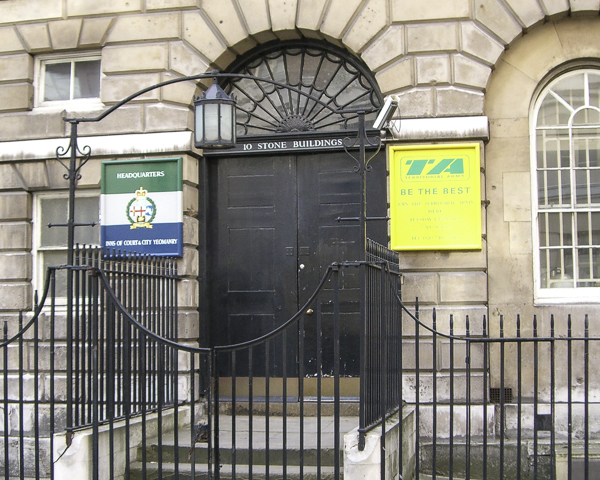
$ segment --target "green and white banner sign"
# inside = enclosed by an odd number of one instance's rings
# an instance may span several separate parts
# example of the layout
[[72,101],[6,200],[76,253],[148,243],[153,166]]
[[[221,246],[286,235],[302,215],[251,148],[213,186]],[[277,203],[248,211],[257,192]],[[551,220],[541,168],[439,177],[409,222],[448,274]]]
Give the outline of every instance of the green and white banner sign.
[[103,248],[121,251],[163,256],[183,256],[183,200],[182,157],[168,159],[148,159],[102,162],[101,182],[101,240]]

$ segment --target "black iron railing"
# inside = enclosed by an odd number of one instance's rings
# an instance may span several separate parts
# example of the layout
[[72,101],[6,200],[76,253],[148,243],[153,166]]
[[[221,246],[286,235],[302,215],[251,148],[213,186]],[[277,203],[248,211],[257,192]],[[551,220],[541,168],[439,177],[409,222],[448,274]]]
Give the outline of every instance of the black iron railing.
[[[171,260],[115,255],[104,256],[96,249],[78,249],[74,267],[51,267],[43,297],[27,325],[23,325],[23,314],[16,334],[9,338],[7,323],[1,352],[3,361],[3,393],[1,402],[5,412],[15,412],[4,416],[1,470],[8,477],[53,478],[70,475],[66,459],[85,443],[82,439],[89,434],[90,478],[160,477],[163,471],[195,477],[210,473],[218,480],[224,462],[226,470],[267,474],[317,474],[339,479],[342,475],[342,434],[359,427],[358,411],[343,398],[342,354],[345,345],[340,304],[346,270],[356,270],[356,263],[330,265],[314,294],[296,315],[271,333],[250,342],[207,349],[190,347],[176,342],[176,270]],[[395,314],[372,303],[368,311],[369,369],[365,371],[372,401],[370,427],[394,408],[390,404],[400,398],[381,394],[387,390],[377,382],[397,385],[398,371],[391,368],[382,377],[379,373],[388,363],[389,340],[401,340],[387,325],[385,315]],[[369,292],[389,305],[395,296],[386,262],[370,264]],[[72,324],[68,327],[56,293],[57,272],[71,268],[74,294]],[[270,441],[272,429],[281,429],[281,440]],[[217,373],[227,364],[232,377],[223,378]],[[201,391],[200,378],[206,375],[213,380]],[[28,352],[33,352],[33,361],[27,366]]]
[[[160,416],[165,407],[178,405],[178,358],[175,350],[166,351],[163,342],[177,337],[177,272],[175,259],[146,257],[102,252],[96,248],[78,248],[74,253],[75,267],[49,267],[42,297],[33,314],[27,321],[21,311],[16,326],[5,322],[0,347],[2,362],[2,399],[0,403],[3,410],[2,457],[0,468],[6,478],[52,478],[57,459],[53,457],[54,433],[65,432],[63,454],[70,448],[76,431],[91,426],[95,429],[94,442],[98,442],[98,427],[154,412]],[[64,270],[70,270],[73,283],[72,316],[65,315],[64,299],[57,294],[57,278]],[[137,319],[124,316],[125,304]],[[155,332],[156,338],[148,337],[145,330]],[[94,462],[94,469],[99,469],[99,462]]]
[[[358,440],[380,430],[381,457],[398,466],[405,478],[467,478],[496,479],[597,478],[597,446],[600,442],[600,372],[593,363],[600,356],[600,328],[594,319],[550,317],[477,319],[449,317],[439,320],[435,309],[408,308],[400,301],[400,275],[393,271],[394,255],[370,243],[369,261],[332,264],[314,293],[298,313],[269,334],[248,342],[207,349],[176,342],[177,271],[172,260],[102,254],[94,249],[78,249],[74,267],[50,267],[44,292],[31,318],[21,314],[14,325],[5,322],[0,347],[0,474],[7,478],[68,478],[73,475],[68,458],[87,447],[89,478],[236,478],[342,478],[342,435],[355,428]],[[344,397],[343,384],[354,379],[343,377],[343,276],[364,267],[368,302],[361,330],[363,338],[360,415]],[[56,292],[57,273],[70,268],[74,284],[72,325],[68,326]],[[401,418],[412,418],[413,431],[400,427],[398,445],[386,445],[386,420],[403,405]],[[381,476],[384,480],[389,465],[382,461]],[[203,387],[199,380],[206,375],[211,381]],[[227,364],[228,377],[217,374]]]
[[414,387],[404,390],[405,399],[415,418],[415,478],[466,478],[527,480],[540,479],[597,479],[600,412],[600,373],[592,364],[600,353],[599,326],[585,314],[576,319],[569,315],[559,319],[553,315],[541,317],[534,315],[526,321],[519,315],[509,318],[500,314],[491,325],[486,317],[473,322],[469,317],[439,319],[435,310],[422,311],[416,301],[414,309],[406,310],[415,327],[403,335],[404,348],[403,373],[406,384]]
[[[137,322],[160,337],[171,340],[177,339],[177,264],[174,258],[141,256],[112,251],[103,253],[99,248],[77,248],[73,263],[81,268],[73,268],[74,299],[72,325],[65,325],[72,340],[66,344],[67,366],[67,407],[67,428],[91,425],[90,407],[96,395],[100,406],[98,413],[101,422],[110,417],[116,418],[137,413],[143,409],[158,408],[158,389],[164,383],[163,402],[172,403],[175,392],[171,379],[176,369],[176,357],[159,358],[157,343],[148,343],[117,315],[116,306],[107,296],[114,293],[115,298]],[[102,290],[92,277],[99,270],[105,274],[110,290]],[[100,373],[98,381],[94,383],[94,368]],[[97,366],[93,367],[94,353],[97,357]],[[139,361],[139,365],[131,364],[132,359]],[[72,410],[72,421],[68,420]],[[145,350],[145,356],[138,353]],[[95,394],[92,388],[99,388]]]
[[367,238],[366,249],[366,261],[378,263],[383,262],[387,264],[390,271],[398,274],[400,273],[399,260],[399,253],[388,248],[378,243],[371,239]]
[[[367,243],[367,263],[365,267],[366,281],[366,312],[363,336],[364,359],[361,363],[361,398],[360,421],[361,447],[363,446],[364,436],[368,430],[378,425],[385,429],[385,420],[400,409],[402,402],[402,393],[401,356],[402,352],[401,323],[401,309],[397,297],[400,290],[400,282],[398,254],[369,239]],[[384,442],[381,449],[385,448]]]

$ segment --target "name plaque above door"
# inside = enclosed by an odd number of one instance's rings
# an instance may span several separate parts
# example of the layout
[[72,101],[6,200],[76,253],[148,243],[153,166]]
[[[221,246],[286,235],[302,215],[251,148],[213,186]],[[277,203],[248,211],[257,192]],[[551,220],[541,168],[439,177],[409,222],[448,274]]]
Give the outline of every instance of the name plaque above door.
[[[311,151],[344,150],[344,139],[347,138],[346,145],[350,145],[348,149],[354,149],[358,148],[358,142],[353,146],[356,135],[356,132],[346,132],[343,134],[322,134],[295,136],[286,135],[284,134],[267,137],[269,138],[245,137],[238,137],[238,142],[235,147],[224,150],[216,150],[210,151],[210,155],[254,154],[295,152],[298,153]],[[369,137],[373,138],[378,135],[378,131],[369,132]],[[367,147],[371,149],[374,147]]]

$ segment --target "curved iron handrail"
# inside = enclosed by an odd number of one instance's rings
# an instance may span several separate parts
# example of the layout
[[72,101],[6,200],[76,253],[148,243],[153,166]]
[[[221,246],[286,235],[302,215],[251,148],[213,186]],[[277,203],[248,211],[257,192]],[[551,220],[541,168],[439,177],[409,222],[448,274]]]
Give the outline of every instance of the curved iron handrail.
[[119,312],[139,331],[162,344],[191,353],[209,353],[213,351],[230,351],[255,346],[275,336],[284,330],[298,318],[314,300],[325,284],[332,271],[340,265],[335,263],[329,266],[316,289],[304,305],[289,319],[281,325],[267,334],[242,343],[212,347],[194,347],[182,344],[164,337],[153,332],[137,321],[126,309],[116,295],[102,269],[85,265],[48,267],[48,272],[45,283],[42,297],[37,306],[33,317],[19,332],[0,344],[0,348],[8,345],[23,336],[28,329],[35,323],[43,309],[49,292],[51,278],[55,276],[55,271],[61,269],[68,269],[92,272],[99,277],[103,287]]
[[163,337],[151,331],[136,320],[125,308],[117,297],[104,273],[100,268],[94,267],[89,269],[94,271],[94,273],[98,275],[106,292],[114,303],[119,311],[124,317],[130,323],[141,332],[158,342],[171,347],[191,353],[210,353],[211,349],[208,347],[195,347],[184,345],[169,339]]
[[[48,293],[50,285],[50,280],[55,274],[55,270],[63,268],[61,267],[47,267],[48,273],[45,282],[42,296],[41,300],[37,305],[33,316],[29,322],[24,326],[12,337],[3,342],[0,343],[0,348],[7,346],[16,340],[22,337],[29,328],[37,321],[40,314],[44,306]],[[22,309],[19,313],[22,314]]]
[[[567,336],[561,337],[540,337],[542,336],[533,337],[475,337],[463,335],[452,335],[435,330],[421,321],[412,313],[409,310],[401,299],[397,291],[394,292],[394,293],[403,311],[409,315],[411,319],[420,326],[424,328],[433,334],[440,336],[447,339],[464,341],[476,343],[496,343],[504,341],[504,342],[517,343],[524,343],[536,341],[548,342],[568,340],[600,340],[600,336],[596,337],[586,336],[588,337],[571,337]],[[434,313],[436,310],[434,307],[433,309]]]

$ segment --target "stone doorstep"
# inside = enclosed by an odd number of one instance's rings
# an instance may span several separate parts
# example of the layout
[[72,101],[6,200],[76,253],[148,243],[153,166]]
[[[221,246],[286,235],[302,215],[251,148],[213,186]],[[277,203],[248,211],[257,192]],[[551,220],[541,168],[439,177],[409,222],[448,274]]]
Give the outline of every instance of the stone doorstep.
[[[304,416],[309,417],[317,417],[319,410],[322,416],[331,416],[334,414],[335,404],[332,400],[323,401],[319,403],[314,399],[306,399],[303,403]],[[269,409],[269,414],[273,416],[283,416],[284,404],[289,416],[299,416],[301,404],[297,400],[285,402],[285,404],[281,401],[272,401],[268,403]],[[350,401],[346,400],[340,402],[339,407],[341,416],[359,416],[359,401]],[[235,410],[237,414],[248,415],[250,412],[250,407],[248,401],[240,401],[235,403]],[[266,410],[267,403],[263,401],[254,401],[252,405],[252,413],[257,414],[264,415]],[[219,403],[219,412],[230,416],[233,411],[233,403],[229,401]]]
[[[294,480],[335,480],[335,469],[332,467],[322,467],[320,471],[321,475],[318,475],[319,470],[314,466],[303,466],[303,476],[300,475],[300,466],[287,466],[285,479]],[[194,470],[195,478],[199,480],[204,480],[208,478],[208,468],[207,464],[200,464],[195,466]],[[235,471],[235,478],[244,480],[249,478],[249,467],[246,465],[237,465]],[[273,480],[283,479],[283,466],[270,466],[269,471],[269,478]],[[131,465],[131,480],[142,479],[142,463],[136,462]],[[147,466],[145,479],[149,480],[158,477],[158,464],[154,463]],[[162,464],[162,478],[166,480],[171,478],[175,471],[174,464]],[[180,478],[186,479],[190,477],[192,471],[191,464],[179,464]],[[228,480],[233,478],[232,469],[230,465],[222,465],[220,472],[220,478]],[[266,474],[266,466],[254,465],[252,469],[253,478],[263,478]],[[340,478],[343,474],[343,469],[340,464]]]
[[[320,463],[323,467],[333,467],[335,462],[335,450],[330,448],[315,449],[285,448],[281,447],[269,448],[269,464],[273,466],[281,466],[285,464],[291,467],[301,465],[315,467]],[[250,453],[252,453],[252,464],[262,466],[266,465],[267,451],[265,448],[249,450],[243,447],[235,448],[235,463],[239,466],[247,466],[250,462]],[[206,443],[197,444],[192,456],[196,464],[208,464],[208,449]],[[180,446],[177,450],[179,465],[191,463],[191,450],[189,446]],[[175,446],[162,446],[162,463],[175,463]],[[232,466],[233,461],[233,449],[220,447],[220,464]],[[154,464],[160,459],[158,445],[152,445],[146,449],[146,462]],[[137,460],[141,461],[142,452],[138,449]],[[343,459],[342,451],[340,449],[340,465],[342,465]]]
[[[318,417],[307,417],[304,422],[304,439],[303,448],[307,449],[320,447],[322,449],[334,448],[334,417],[321,417],[321,444],[317,444]],[[252,432],[252,442],[253,448],[258,450],[266,448],[267,439],[266,430],[266,422],[264,417],[257,417],[253,419]],[[269,418],[269,433],[268,438],[270,448],[275,450],[283,446],[283,417]],[[291,450],[300,448],[300,417],[290,417],[286,423],[287,427],[286,448]],[[236,448],[243,448],[248,446],[249,438],[249,417],[236,417],[236,426],[235,430]],[[219,439],[221,448],[231,448],[233,435],[232,421],[233,417],[220,418],[220,432]],[[343,435],[358,427],[358,417],[340,417],[340,446],[343,447]],[[189,427],[178,430],[178,442],[180,447],[190,447],[192,439],[191,431]],[[170,447],[174,445],[174,431],[163,434],[162,443],[163,447]],[[147,443],[155,445],[158,443],[152,439]],[[207,445],[207,442],[198,442],[197,446]]]
[[[421,480],[433,480],[433,476],[425,474],[420,473],[419,478]],[[450,477],[438,475],[436,475],[435,479],[438,480],[450,480]],[[466,477],[454,476],[451,478],[454,480],[464,480],[465,478]],[[472,478],[471,478],[471,480],[477,480]]]
[[[282,474],[285,453],[289,478],[299,477],[299,464],[304,465],[306,478],[315,478],[317,465],[320,459],[324,479],[332,476],[335,459],[333,427],[334,423],[333,417],[325,416],[321,418],[321,443],[317,439],[317,425],[318,417],[305,417],[304,442],[300,447],[300,417],[288,417],[285,449],[283,439],[283,417],[269,418],[269,447],[267,452],[265,431],[266,427],[265,418],[257,416],[253,419],[252,450],[253,473],[260,474],[265,468],[267,453],[271,467],[270,472],[276,478]],[[247,472],[250,455],[249,443],[249,417],[239,416],[236,420],[236,474],[244,478],[244,472]],[[221,433],[219,437],[222,472],[225,478],[232,468],[232,416],[220,416]],[[192,436],[191,428],[183,428],[178,431],[178,447],[177,452],[181,472],[190,471],[191,467],[190,459]],[[173,431],[162,436],[161,449],[164,474],[174,470],[175,450],[175,441]],[[197,442],[194,451],[195,471],[206,471],[208,458],[208,442]],[[358,417],[340,417],[340,469],[343,463],[344,434],[358,427]],[[159,445],[155,438],[147,442],[146,453],[146,465],[157,466],[159,458]],[[141,461],[142,450],[138,448],[137,461],[130,467],[141,475]]]

